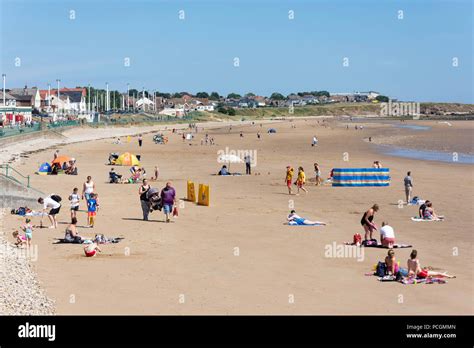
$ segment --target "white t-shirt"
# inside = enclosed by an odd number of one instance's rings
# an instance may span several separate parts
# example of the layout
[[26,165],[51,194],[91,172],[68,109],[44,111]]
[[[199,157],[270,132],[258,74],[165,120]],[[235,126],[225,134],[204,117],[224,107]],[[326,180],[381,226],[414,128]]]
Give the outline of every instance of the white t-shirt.
[[81,197],[77,194],[72,193],[70,196],[71,207],[75,207],[79,206],[80,198]]
[[394,231],[392,227],[388,225],[385,225],[380,229],[380,233],[383,238],[395,238]]
[[49,197],[45,197],[47,198],[44,198],[43,208],[46,209],[50,208],[51,209],[56,209],[60,207],[61,206],[60,203],[56,202],[56,201]]

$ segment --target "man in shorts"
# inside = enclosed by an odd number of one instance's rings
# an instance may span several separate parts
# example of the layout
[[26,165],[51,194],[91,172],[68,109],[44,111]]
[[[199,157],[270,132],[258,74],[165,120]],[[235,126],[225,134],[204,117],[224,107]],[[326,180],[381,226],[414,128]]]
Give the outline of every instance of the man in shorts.
[[38,199],[38,203],[43,205],[43,212],[47,212],[48,214],[48,218],[50,219],[51,225],[49,228],[57,228],[57,223],[56,216],[59,212],[61,207],[61,204],[56,200],[51,197],[55,196],[56,195],[51,195],[45,198],[40,198]]

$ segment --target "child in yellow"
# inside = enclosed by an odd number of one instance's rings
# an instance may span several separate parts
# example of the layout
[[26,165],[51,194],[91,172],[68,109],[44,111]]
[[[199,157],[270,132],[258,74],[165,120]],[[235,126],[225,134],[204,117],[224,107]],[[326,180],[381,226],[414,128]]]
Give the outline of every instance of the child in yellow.
[[305,175],[303,167],[300,166],[298,169],[297,185],[298,190],[297,193],[298,195],[301,188],[306,194],[308,192],[304,187],[306,179],[305,180]]
[[294,170],[291,166],[287,166],[286,177],[286,182],[288,189],[288,191],[290,195],[292,194],[292,190],[291,187],[294,174]]

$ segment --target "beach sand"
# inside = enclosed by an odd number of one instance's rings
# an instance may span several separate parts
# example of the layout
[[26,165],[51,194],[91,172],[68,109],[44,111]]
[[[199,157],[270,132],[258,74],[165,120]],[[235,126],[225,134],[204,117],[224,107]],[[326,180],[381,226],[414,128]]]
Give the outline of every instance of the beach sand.
[[[59,229],[36,229],[33,237],[38,246],[38,259],[34,266],[47,295],[55,300],[57,314],[434,314],[473,314],[472,229],[473,178],[471,165],[414,160],[385,156],[376,152],[373,144],[363,141],[368,137],[412,136],[414,131],[371,122],[364,125],[364,130],[345,129],[345,124],[329,120],[325,128],[316,119],[274,123],[277,134],[266,134],[269,125],[234,125],[230,134],[227,126],[209,130],[209,135],[215,138],[216,146],[200,146],[205,131],[200,130],[192,144],[183,143],[180,134],[165,133],[169,138],[168,145],[154,145],[151,134],[144,135],[144,147],[139,149],[135,136],[130,144],[115,145],[108,139],[59,146],[60,152],[77,158],[80,176],[32,176],[32,185],[43,192],[60,194],[63,198]],[[353,257],[325,257],[326,246],[351,241],[354,233],[362,233],[361,216],[375,202],[381,207],[374,221],[380,226],[385,219],[395,228],[397,242],[411,244],[416,248],[422,265],[447,270],[458,277],[443,285],[403,285],[399,283],[381,282],[364,274],[387,255],[384,249],[363,249],[363,261]],[[178,218],[166,225],[162,212],[152,212],[150,222],[142,222],[137,185],[108,184],[108,153],[126,151],[140,154],[150,177],[155,164],[160,167],[160,179],[151,186],[162,188],[167,180],[172,181],[180,198],[186,197],[186,180],[210,185],[211,207],[206,207],[187,202],[180,209]],[[304,166],[308,178],[313,176],[312,164],[318,162],[326,178],[332,167],[370,167],[375,159],[391,170],[391,187],[341,188],[307,186],[309,193],[289,196],[284,182],[286,165]],[[101,199],[95,229],[86,228],[85,205],[82,201],[78,224],[80,233],[85,236],[102,233],[110,237],[124,236],[122,243],[103,245],[103,252],[94,258],[85,258],[80,245],[52,244],[55,238],[62,238],[69,216],[67,197],[75,186],[80,189],[87,175],[93,176]],[[463,150],[472,148],[473,123],[452,121],[453,127],[428,121],[411,121],[410,124],[428,124],[432,127],[408,145],[424,149],[431,133],[444,135],[451,151],[457,143]],[[256,150],[257,166],[252,170],[260,175],[224,177],[215,176],[221,165],[217,160],[217,150]],[[399,208],[398,201],[404,199],[403,178],[408,170],[412,171],[415,195],[432,201],[438,213],[446,216],[445,222],[415,223],[409,219],[417,214],[416,206]],[[21,172],[32,174],[41,163],[52,159],[53,149],[20,158],[16,165]],[[300,216],[329,223],[324,227],[291,227],[282,224],[292,206]],[[23,220],[14,215],[6,215],[3,228],[11,241],[11,230]],[[396,249],[396,257],[404,268],[411,249]],[[243,164],[231,164],[231,171],[246,172]],[[318,147],[310,147],[311,137],[316,134],[319,140]],[[119,173],[128,175],[128,167],[115,167]],[[262,139],[257,140],[256,131],[261,131]]]

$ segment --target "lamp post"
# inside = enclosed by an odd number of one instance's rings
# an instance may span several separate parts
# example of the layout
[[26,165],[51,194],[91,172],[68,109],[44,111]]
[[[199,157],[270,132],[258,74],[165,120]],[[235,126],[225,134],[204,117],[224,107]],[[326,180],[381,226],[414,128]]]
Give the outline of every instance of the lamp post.
[[6,106],[6,95],[5,97],[6,89],[6,74],[2,74],[3,84],[3,106]]
[[91,87],[89,83],[88,88],[88,100],[89,98],[88,112],[90,115],[91,111]]
[[109,97],[109,86],[107,81],[106,84],[106,107],[105,105],[106,111],[109,111],[110,100]]
[[57,85],[57,94],[58,102],[57,100],[58,114],[60,110],[60,108],[59,110],[60,96],[60,79],[56,79]]
[[127,110],[129,113],[129,105],[130,107],[129,98],[129,83],[127,83]]

